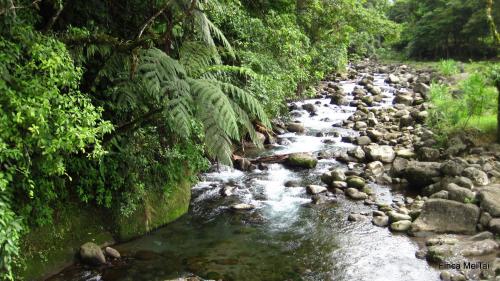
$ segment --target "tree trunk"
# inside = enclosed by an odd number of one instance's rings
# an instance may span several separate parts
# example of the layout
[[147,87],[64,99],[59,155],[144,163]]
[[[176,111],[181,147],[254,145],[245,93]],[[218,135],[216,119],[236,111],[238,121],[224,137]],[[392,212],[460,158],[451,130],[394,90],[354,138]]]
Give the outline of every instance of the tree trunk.
[[498,104],[497,121],[497,143],[500,143],[500,81],[497,80],[496,82],[496,86],[498,94]]

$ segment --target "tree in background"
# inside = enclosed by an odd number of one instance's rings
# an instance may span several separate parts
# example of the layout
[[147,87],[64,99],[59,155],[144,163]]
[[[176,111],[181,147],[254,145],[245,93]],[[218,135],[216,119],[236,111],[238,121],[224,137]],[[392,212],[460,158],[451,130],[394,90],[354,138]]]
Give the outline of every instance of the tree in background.
[[[396,45],[400,50],[405,49],[409,56],[417,58],[441,58],[445,57],[468,58],[476,58],[493,57],[497,55],[499,46],[495,42],[490,32],[486,10],[488,0],[426,0],[422,1],[412,0],[400,0],[395,2],[388,13],[389,18],[403,25],[402,37],[400,42]],[[500,22],[500,3],[491,4],[493,22]]]

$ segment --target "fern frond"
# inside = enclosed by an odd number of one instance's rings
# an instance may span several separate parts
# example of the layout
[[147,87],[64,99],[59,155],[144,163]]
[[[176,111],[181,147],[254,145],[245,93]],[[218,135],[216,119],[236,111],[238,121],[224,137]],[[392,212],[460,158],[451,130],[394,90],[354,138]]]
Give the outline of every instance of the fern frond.
[[202,42],[191,41],[183,43],[179,53],[180,57],[179,61],[184,67],[189,76],[194,77],[199,77],[201,73],[215,63],[219,59],[217,51],[214,46],[208,46]]
[[200,35],[203,40],[207,45],[215,47],[214,37],[221,41],[221,42],[232,58],[235,58],[235,54],[233,49],[231,45],[220,29],[217,28],[208,18],[205,13],[201,12],[202,11],[194,10],[195,19],[198,23]]
[[232,166],[232,162],[231,158],[232,154],[232,143],[222,128],[218,126],[215,118],[210,115],[205,115],[206,118],[202,120],[204,128],[204,140],[206,148],[207,153],[212,157],[218,160],[222,163],[227,165]]
[[221,128],[228,137],[235,140],[239,140],[239,135],[237,123],[237,117],[232,107],[229,99],[219,87],[211,81],[207,80],[188,79],[197,107],[198,114],[202,120],[207,119],[207,115],[214,119],[217,126]]
[[263,144],[259,138],[255,129],[248,115],[239,105],[234,102],[232,102],[233,108],[238,115],[239,117],[238,122],[242,125],[245,130],[245,133],[248,133],[252,142],[253,143],[259,148],[263,148]]
[[167,111],[168,117],[167,119],[169,127],[178,135],[184,138],[189,138],[191,131],[192,109],[193,100],[190,94],[190,90],[189,85],[186,81],[182,80],[178,80],[170,83],[168,90],[170,93],[171,98],[168,102]]
[[271,128],[271,125],[267,115],[257,99],[250,93],[234,85],[228,83],[224,83],[217,80],[216,82],[222,90],[224,92],[228,94],[231,98],[233,100],[239,105],[247,112],[253,115],[263,123],[267,128]]
[[205,75],[209,74],[213,72],[217,74],[218,75],[225,75],[229,73],[234,73],[243,76],[256,79],[260,79],[261,77],[251,69],[246,67],[227,65],[212,65],[203,69],[203,75]]
[[181,78],[186,77],[186,73],[181,64],[167,55],[166,53],[156,48],[153,48],[146,50],[142,53],[140,58],[141,60],[138,69],[147,85],[151,90],[158,92],[164,89],[169,82]]

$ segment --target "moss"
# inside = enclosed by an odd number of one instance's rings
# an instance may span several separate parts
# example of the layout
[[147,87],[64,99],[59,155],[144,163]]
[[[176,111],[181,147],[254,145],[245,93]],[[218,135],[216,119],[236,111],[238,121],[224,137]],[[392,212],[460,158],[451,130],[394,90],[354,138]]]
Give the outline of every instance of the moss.
[[166,194],[161,191],[147,191],[143,204],[131,215],[126,217],[115,214],[115,236],[120,241],[126,241],[144,234],[152,230],[162,226],[177,219],[188,211],[191,194],[190,189],[192,183],[187,178],[182,180],[172,188],[170,192]]
[[301,153],[296,153],[290,155],[285,163],[289,166],[291,167],[304,168],[314,168],[317,164],[317,160],[310,155],[309,154]]
[[59,271],[73,263],[80,247],[83,243],[91,241],[101,246],[108,245],[118,242],[125,241],[145,234],[151,230],[162,226],[177,219],[188,211],[191,194],[191,178],[187,176],[177,184],[169,183],[173,187],[169,193],[148,191],[141,206],[130,216],[125,218],[116,212],[91,206],[84,206],[74,203],[67,203],[57,208],[53,224],[31,229],[29,233],[23,237],[22,248],[24,268],[17,270],[17,280],[41,280]]
[[72,263],[79,248],[79,246],[85,242],[92,241],[99,245],[112,244],[114,240],[111,234],[105,227],[108,224],[99,210],[95,208],[86,208],[73,203],[69,203],[59,207],[54,219],[54,223],[46,226],[31,229],[29,233],[24,236],[21,243],[22,257],[25,267],[18,270],[18,279],[33,280],[41,279],[57,272],[63,267]]

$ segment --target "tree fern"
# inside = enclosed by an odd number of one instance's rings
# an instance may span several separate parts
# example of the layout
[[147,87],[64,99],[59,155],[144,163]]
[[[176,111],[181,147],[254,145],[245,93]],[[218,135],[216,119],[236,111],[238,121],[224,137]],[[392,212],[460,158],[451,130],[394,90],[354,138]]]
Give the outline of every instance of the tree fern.
[[234,111],[230,100],[218,86],[209,80],[204,80],[190,79],[189,81],[197,106],[198,116],[203,120],[208,117],[205,115],[210,115],[214,119],[217,126],[221,128],[228,137],[235,140],[239,140],[239,135],[237,123],[237,116]]
[[236,102],[246,111],[252,114],[263,123],[266,127],[270,128],[271,126],[270,122],[264,110],[257,99],[253,95],[246,91],[229,83],[225,83],[217,81],[216,83],[220,86],[220,88]]

